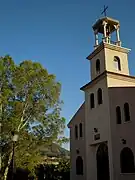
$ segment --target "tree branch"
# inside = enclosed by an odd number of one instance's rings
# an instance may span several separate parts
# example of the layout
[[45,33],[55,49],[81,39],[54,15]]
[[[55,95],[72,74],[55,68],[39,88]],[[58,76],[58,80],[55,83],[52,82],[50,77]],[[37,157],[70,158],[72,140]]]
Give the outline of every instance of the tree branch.
[[26,102],[24,107],[20,121],[20,123],[17,129],[18,133],[20,131],[22,123],[23,123],[24,119],[24,115],[26,110],[27,104],[27,102]]

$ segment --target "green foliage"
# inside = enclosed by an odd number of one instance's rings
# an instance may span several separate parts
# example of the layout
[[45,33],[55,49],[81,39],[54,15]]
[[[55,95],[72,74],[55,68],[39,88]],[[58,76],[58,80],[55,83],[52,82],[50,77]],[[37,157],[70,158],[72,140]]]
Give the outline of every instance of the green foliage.
[[58,158],[56,162],[56,159],[54,164],[53,160],[52,163],[48,163],[48,164],[46,163],[38,168],[38,174],[37,172],[38,180],[43,180],[45,176],[45,179],[48,180],[70,180],[70,163],[69,159],[65,159],[61,158],[59,160]]
[[46,69],[42,67],[42,65],[36,62],[28,61],[24,61],[17,66],[10,56],[0,57],[0,122],[2,126],[1,129],[1,139],[0,143],[2,150],[2,174],[3,174],[7,165],[9,159],[9,155],[12,150],[12,138],[11,133],[12,131],[16,132],[19,136],[19,140],[16,144],[15,152],[16,164],[19,167],[28,168],[33,174],[35,166],[43,161],[40,151],[39,147],[42,145],[47,146],[53,142],[58,143],[62,142],[66,142],[66,139],[63,137],[59,140],[58,136],[63,135],[63,131],[65,127],[65,118],[60,116],[62,102],[60,99],[60,95],[61,87],[60,83],[56,81],[56,78],[53,74],[49,74]]

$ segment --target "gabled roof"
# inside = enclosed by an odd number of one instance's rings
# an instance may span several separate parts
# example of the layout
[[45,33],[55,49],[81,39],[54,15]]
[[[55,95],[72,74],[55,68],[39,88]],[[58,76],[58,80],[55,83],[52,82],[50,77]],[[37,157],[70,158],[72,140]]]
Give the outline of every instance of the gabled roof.
[[84,115],[85,115],[85,102],[83,102],[83,103],[79,108],[72,118],[71,119],[67,126],[70,128],[70,126],[75,119],[80,113]]

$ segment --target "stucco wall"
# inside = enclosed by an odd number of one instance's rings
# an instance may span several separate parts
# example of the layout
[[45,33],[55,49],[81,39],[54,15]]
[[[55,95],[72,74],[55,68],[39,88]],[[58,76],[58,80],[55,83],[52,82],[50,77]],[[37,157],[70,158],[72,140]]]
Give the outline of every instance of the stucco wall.
[[107,79],[107,83],[108,87],[131,87],[135,86],[135,79],[122,77],[119,77],[115,75],[116,76],[108,76]]
[[[109,88],[110,109],[111,121],[111,134],[112,148],[113,164],[113,168],[114,180],[134,180],[135,178],[135,174],[133,175],[134,174],[127,175],[129,174],[121,174],[120,161],[120,154],[121,150],[125,147],[127,147],[131,148],[135,156],[135,112],[135,87],[116,87],[112,88]],[[124,117],[125,119],[124,112],[124,104],[125,102],[129,103],[131,121],[127,122],[125,122]],[[117,124],[116,121],[116,106],[120,106],[121,110],[122,124]],[[127,143],[125,144],[122,143],[121,139],[125,139]]]
[[[92,87],[85,92],[85,114],[86,116],[85,121],[85,125],[86,147],[86,158],[87,162],[86,167],[87,168],[86,171],[87,176],[86,179],[89,180],[96,180],[97,176],[97,170],[96,163],[97,165],[96,158],[96,154],[98,146],[98,143],[106,141],[108,142],[108,147],[109,155],[110,153],[111,154],[111,150],[110,133],[110,123],[109,104],[108,93],[107,82],[107,78],[105,77]],[[98,88],[101,88],[103,93],[103,104],[99,105],[97,103],[97,92]],[[90,108],[90,94],[93,93],[94,93],[95,97],[95,108],[93,109]],[[100,133],[100,140],[94,140],[94,128],[98,128],[98,132]],[[112,159],[111,155],[109,156],[110,170],[111,175],[112,173]]]
[[[107,47],[103,49],[94,56],[90,61],[91,67],[90,65],[91,69],[91,78],[92,80],[98,76],[99,75],[96,71],[96,60],[99,59],[100,61],[100,74],[104,72],[104,71],[108,71],[117,73],[122,74],[129,75],[128,58],[128,54],[124,52],[112,49],[108,47],[107,49]],[[114,56],[118,56],[120,60],[121,69],[120,71],[116,69],[116,67],[114,65]]]
[[[105,48],[105,60],[106,58],[105,62],[106,70],[109,71],[118,73],[123,74],[129,75],[128,60],[128,58],[127,53],[125,53],[118,51],[107,48]],[[120,58],[121,70],[122,71],[117,70],[114,65],[114,56],[118,56]]]
[[[71,175],[71,180],[85,180],[85,173],[86,175],[85,170],[85,128],[84,130],[85,124],[85,120],[84,120],[85,118],[84,103],[83,106],[80,107],[78,111],[73,118],[71,123],[70,126],[70,145],[71,161],[71,170],[70,177]],[[84,164],[83,163],[84,167],[84,175],[76,175],[76,160],[77,156],[81,156],[83,160]],[[79,124],[82,123],[83,133],[83,137],[80,138],[79,135],[79,130],[78,133],[78,139],[75,138],[75,125],[78,125],[78,131],[79,129]],[[76,150],[79,150],[79,154],[78,155]]]
[[91,78],[92,80],[98,76],[99,74],[97,74],[96,69],[96,60],[99,59],[100,61],[100,74],[103,73],[105,69],[105,63],[104,58],[105,60],[105,55],[104,50],[101,50],[100,52],[93,57],[90,61],[91,67],[90,65],[91,70],[90,68],[91,72],[90,70],[91,74]]

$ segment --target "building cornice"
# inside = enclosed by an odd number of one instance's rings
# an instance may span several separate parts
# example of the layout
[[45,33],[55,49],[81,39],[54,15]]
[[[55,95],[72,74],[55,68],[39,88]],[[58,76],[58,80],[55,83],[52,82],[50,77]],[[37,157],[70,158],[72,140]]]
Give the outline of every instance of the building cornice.
[[90,82],[85,85],[79,89],[83,91],[84,91],[88,89],[98,82],[100,80],[104,78],[105,77],[110,77],[116,79],[127,81],[131,82],[135,82],[135,76],[133,76],[122,74],[117,73],[108,71],[104,71],[103,73],[98,76]]
[[129,53],[131,49],[126,48],[116,45],[103,42],[101,42],[97,48],[89,55],[86,59],[90,60],[96,55],[103,49],[107,48],[108,49],[114,50],[120,52],[127,53],[128,54]]
[[113,72],[107,72],[107,76],[114,79],[117,79],[130,82],[135,82],[135,76],[133,76],[122,74],[117,73]]

